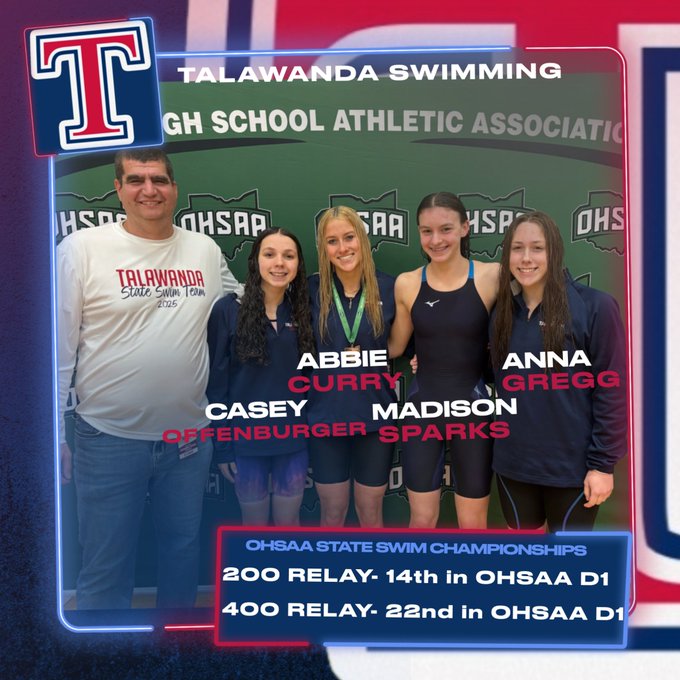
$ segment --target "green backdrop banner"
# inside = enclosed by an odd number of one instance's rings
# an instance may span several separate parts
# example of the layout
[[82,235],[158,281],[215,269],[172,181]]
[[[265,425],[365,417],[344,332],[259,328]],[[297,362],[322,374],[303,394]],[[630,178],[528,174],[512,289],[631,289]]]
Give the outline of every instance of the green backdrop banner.
[[[161,87],[167,149],[174,164],[179,193],[175,223],[185,229],[206,233],[217,241],[237,278],[243,281],[251,242],[268,226],[281,226],[296,232],[302,243],[308,272],[316,271],[315,226],[321,211],[333,205],[350,205],[363,217],[378,269],[394,274],[422,265],[414,211],[424,194],[444,190],[460,194],[470,214],[472,256],[483,261],[499,260],[502,235],[515,215],[536,208],[551,214],[560,226],[566,247],[566,262],[575,278],[614,295],[626,314],[622,94],[621,64],[614,52],[579,53],[539,52],[477,56],[475,61],[454,67],[446,55],[437,55],[430,65],[410,65],[404,54],[390,77],[358,78],[363,65],[355,65],[355,79],[308,82],[300,76],[288,82],[231,82],[217,69],[196,69],[200,82],[181,82],[188,72],[179,70],[180,82],[166,82]],[[113,172],[110,153],[63,157],[56,162],[56,243],[76,230],[115,220],[122,210],[112,186]],[[214,528],[219,524],[240,522],[232,484],[213,470],[206,488],[202,564],[204,583],[212,582]],[[72,588],[79,563],[72,489],[64,495],[64,583]],[[396,450],[384,511],[388,524],[406,524],[408,508],[401,476],[400,451]],[[627,526],[629,490],[625,463],[618,467],[616,496],[603,508],[598,526]],[[138,585],[154,584],[154,561],[150,519],[146,516],[138,563]],[[303,508],[302,523],[317,524],[317,500],[310,478]],[[513,60],[539,64],[536,77],[497,78],[497,74],[516,76]],[[452,497],[444,494],[441,524],[454,523]],[[491,527],[503,524],[494,499],[490,519]],[[445,474],[446,490],[451,491],[448,465]],[[487,72],[476,68],[486,62]]]

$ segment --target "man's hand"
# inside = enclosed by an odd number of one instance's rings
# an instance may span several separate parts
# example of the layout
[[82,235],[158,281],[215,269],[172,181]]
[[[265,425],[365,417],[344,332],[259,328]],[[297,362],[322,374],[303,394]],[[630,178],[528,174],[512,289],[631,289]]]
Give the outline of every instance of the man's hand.
[[218,467],[223,476],[231,481],[233,479],[233,475],[236,471],[236,466],[237,465],[233,464],[233,474],[230,468],[232,464],[228,463],[218,463]]
[[590,470],[586,475],[584,482],[584,495],[587,501],[583,506],[588,508],[599,505],[608,499],[612,492],[614,487],[614,483],[613,474],[605,473],[595,470]]
[[72,453],[67,443],[60,443],[60,478],[61,484],[67,484],[71,482],[72,478]]

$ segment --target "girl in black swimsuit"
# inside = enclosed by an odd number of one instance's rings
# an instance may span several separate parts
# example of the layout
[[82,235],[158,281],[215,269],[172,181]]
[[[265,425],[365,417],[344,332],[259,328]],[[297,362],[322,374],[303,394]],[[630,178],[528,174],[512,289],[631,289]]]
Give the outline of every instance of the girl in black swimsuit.
[[[390,340],[390,355],[397,356],[403,352],[410,333],[414,332],[419,365],[417,378],[413,382],[409,400],[417,405],[424,401],[448,402],[458,399],[472,401],[487,396],[479,387],[487,363],[489,313],[495,301],[498,284],[498,264],[475,262],[469,259],[469,224],[465,208],[458,197],[446,191],[426,196],[418,207],[417,216],[421,246],[430,263],[424,267],[401,275],[397,280],[395,290],[397,313]],[[491,478],[492,439],[488,435],[488,428],[483,436],[450,439],[452,467],[458,525],[462,528],[485,529]],[[404,478],[411,508],[410,527],[434,527],[438,521],[445,443],[436,439],[419,440],[414,438],[405,442],[403,449]],[[477,431],[484,430],[484,418],[471,416],[465,418],[420,420],[421,425],[437,424],[442,431],[447,422],[464,423],[469,430],[471,425],[480,425]]]

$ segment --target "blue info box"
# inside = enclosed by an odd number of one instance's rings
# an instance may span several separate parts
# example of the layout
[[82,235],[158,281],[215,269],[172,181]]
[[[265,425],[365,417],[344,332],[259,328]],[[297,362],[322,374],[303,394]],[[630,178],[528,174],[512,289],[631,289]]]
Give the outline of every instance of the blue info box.
[[217,645],[296,645],[314,643],[330,645],[375,646],[529,648],[626,648],[629,603],[631,536],[629,532],[539,534],[508,532],[467,533],[456,531],[285,529],[222,527],[218,531],[215,641]]

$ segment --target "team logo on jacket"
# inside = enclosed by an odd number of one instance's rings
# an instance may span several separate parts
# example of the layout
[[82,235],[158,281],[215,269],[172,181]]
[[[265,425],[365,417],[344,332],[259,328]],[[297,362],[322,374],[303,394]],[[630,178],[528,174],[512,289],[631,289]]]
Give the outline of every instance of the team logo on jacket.
[[597,249],[623,255],[625,246],[623,198],[621,194],[612,191],[602,190],[588,192],[588,198],[586,203],[577,207],[572,214],[572,242],[586,241]]
[[376,198],[367,199],[351,194],[330,194],[328,207],[319,211],[315,217],[315,226],[318,227],[318,223],[321,216],[326,209],[338,206],[346,206],[355,209],[363,221],[373,251],[377,250],[382,243],[391,243],[403,245],[408,245],[408,211],[398,208],[397,197],[397,189],[386,192]]
[[476,254],[483,254],[493,259],[498,254],[504,233],[516,216],[533,210],[525,202],[525,188],[520,188],[504,196],[496,198],[480,193],[464,193],[458,194],[467,209],[470,225],[471,251]]
[[189,231],[205,234],[212,237],[218,244],[228,260],[232,260],[245,242],[253,242],[265,230],[271,226],[271,212],[259,207],[258,191],[254,189],[234,198],[225,198],[209,193],[188,194],[188,206],[177,213],[176,220],[177,225]]
[[99,197],[89,198],[73,193],[65,192],[55,194],[55,237],[57,244],[66,236],[80,229],[95,227],[115,222],[124,213],[114,189],[111,191]]
[[26,30],[27,51],[36,154],[43,155],[89,150],[159,144],[163,141],[152,24],[150,18],[127,21],[33,29]]

